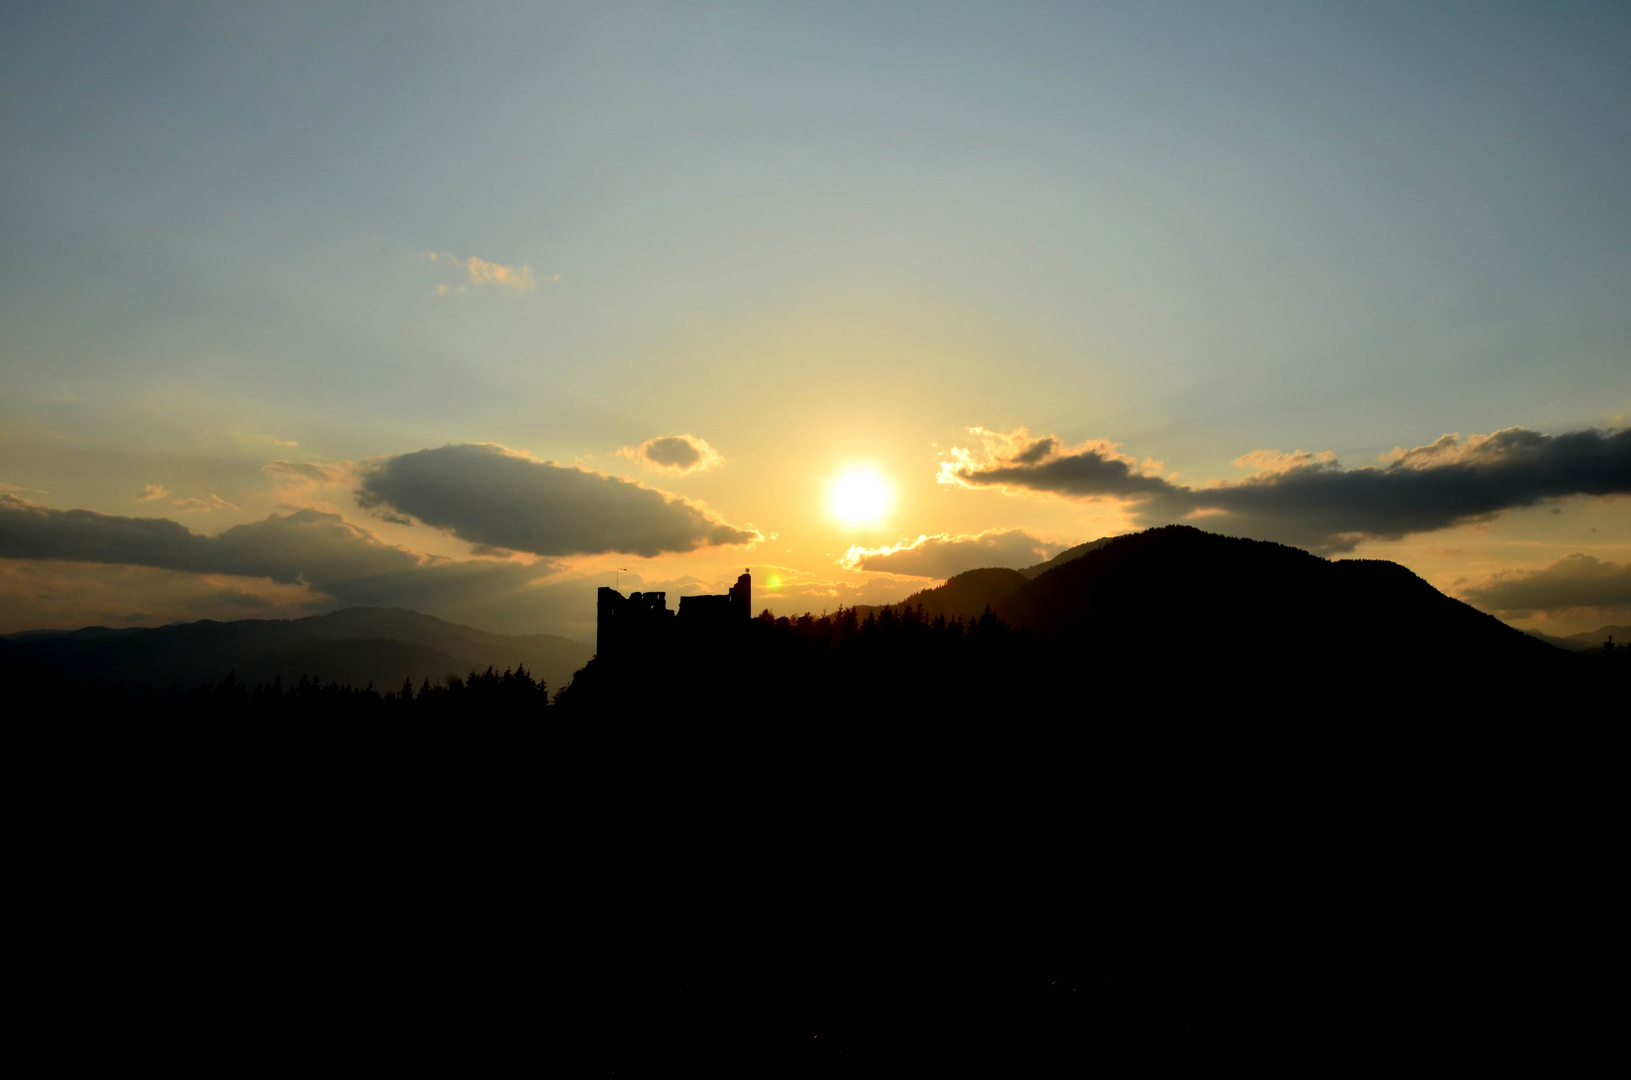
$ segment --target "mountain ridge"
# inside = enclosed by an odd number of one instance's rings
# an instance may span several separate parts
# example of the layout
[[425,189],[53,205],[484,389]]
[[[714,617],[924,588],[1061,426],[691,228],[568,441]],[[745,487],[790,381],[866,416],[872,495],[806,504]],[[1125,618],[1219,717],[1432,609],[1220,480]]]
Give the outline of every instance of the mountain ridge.
[[151,628],[86,627],[71,631],[25,631],[0,637],[1,650],[10,661],[109,688],[142,686],[189,688],[234,674],[244,684],[291,682],[304,675],[360,686],[394,689],[406,678],[416,685],[492,666],[500,670],[521,665],[556,688],[564,685],[595,651],[587,645],[555,635],[499,635],[402,608],[357,607],[291,620],[204,620]]

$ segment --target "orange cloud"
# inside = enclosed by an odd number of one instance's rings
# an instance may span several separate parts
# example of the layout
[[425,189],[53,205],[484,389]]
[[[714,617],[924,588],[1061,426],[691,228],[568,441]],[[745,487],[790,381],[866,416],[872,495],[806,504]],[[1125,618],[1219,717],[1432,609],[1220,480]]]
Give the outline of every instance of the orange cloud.
[[201,496],[177,500],[171,504],[174,508],[183,512],[208,512],[216,510],[237,511],[241,508],[227,501],[216,494],[207,493]]
[[[468,292],[471,287],[485,287],[513,293],[522,293],[536,290],[539,279],[530,264],[515,266],[489,261],[476,256],[461,259],[455,255],[430,252],[424,256],[431,262],[447,262],[464,269],[468,276],[464,282],[456,285],[446,283],[436,286],[437,295]],[[544,276],[546,281],[559,282],[562,277],[558,274]]]

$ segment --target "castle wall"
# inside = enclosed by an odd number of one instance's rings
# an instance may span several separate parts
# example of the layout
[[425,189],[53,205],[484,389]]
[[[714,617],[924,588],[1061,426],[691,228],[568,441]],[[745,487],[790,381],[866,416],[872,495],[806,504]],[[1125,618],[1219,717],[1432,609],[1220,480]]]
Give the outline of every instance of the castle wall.
[[647,650],[671,647],[673,635],[682,634],[694,639],[696,635],[722,634],[748,623],[751,618],[751,577],[746,571],[726,594],[681,596],[677,615],[668,609],[664,591],[636,592],[626,597],[614,589],[602,587],[597,591],[597,655],[611,660],[640,655]]

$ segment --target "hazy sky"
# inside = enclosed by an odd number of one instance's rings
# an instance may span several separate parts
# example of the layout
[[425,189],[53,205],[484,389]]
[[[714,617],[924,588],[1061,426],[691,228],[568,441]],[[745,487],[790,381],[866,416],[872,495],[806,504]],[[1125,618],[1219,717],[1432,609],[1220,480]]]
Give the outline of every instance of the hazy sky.
[[[0,25],[0,629],[310,612],[343,603],[399,603],[495,630],[592,634],[594,584],[715,591],[751,565],[758,600],[781,612],[900,597],[960,568],[1033,563],[1064,546],[1170,519],[1340,554],[1392,559],[1516,624],[1574,631],[1631,617],[1631,389],[1631,4],[952,4],[8,5]],[[845,522],[829,504],[833,482],[861,467],[889,488],[882,513]]]

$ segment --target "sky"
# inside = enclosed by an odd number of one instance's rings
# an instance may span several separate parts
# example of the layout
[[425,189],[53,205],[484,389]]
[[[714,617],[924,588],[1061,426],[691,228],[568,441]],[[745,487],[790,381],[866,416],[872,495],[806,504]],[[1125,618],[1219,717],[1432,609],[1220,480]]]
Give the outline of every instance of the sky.
[[6,6],[0,30],[0,630],[302,615],[363,603],[411,607],[494,631],[593,637],[594,587],[717,593],[751,567],[756,603],[781,614],[895,600],[975,565],[1025,566],[1093,538],[1176,521],[1346,557],[1390,559],[1511,624],[1566,634],[1631,619],[1631,9],[1626,4],[95,4]]

